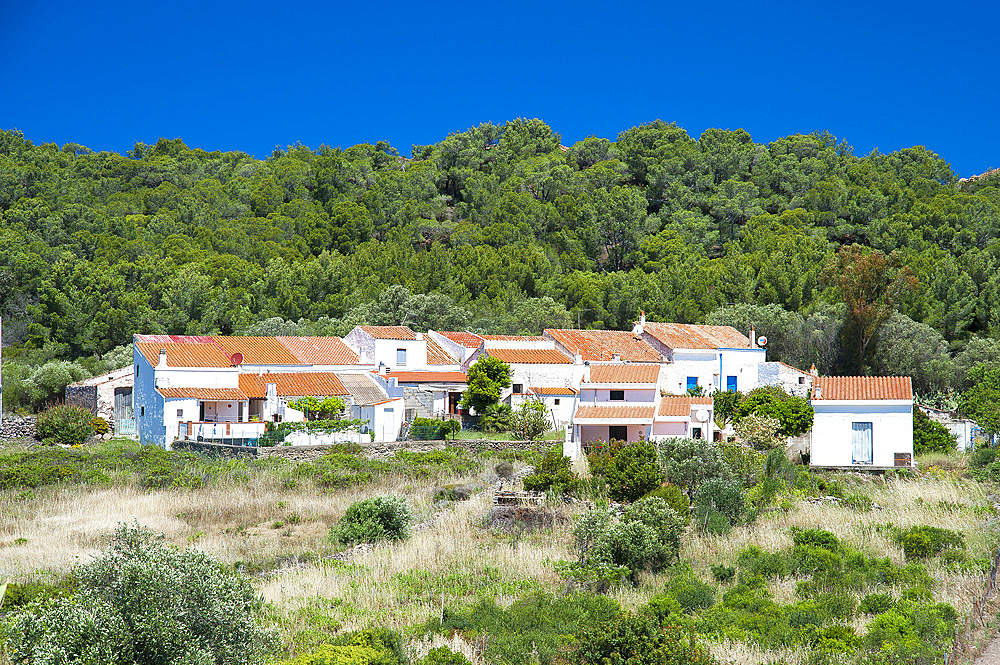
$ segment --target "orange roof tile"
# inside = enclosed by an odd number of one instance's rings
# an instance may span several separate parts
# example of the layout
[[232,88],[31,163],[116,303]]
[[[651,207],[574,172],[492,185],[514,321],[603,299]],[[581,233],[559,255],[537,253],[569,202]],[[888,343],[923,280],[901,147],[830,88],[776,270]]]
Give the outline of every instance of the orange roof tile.
[[656,364],[647,364],[627,364],[595,365],[591,366],[590,371],[589,383],[608,384],[622,384],[626,383],[645,384],[655,384],[658,379],[660,366]]
[[416,340],[416,334],[413,330],[406,326],[362,326],[359,328],[372,337],[378,339],[405,340]]
[[660,416],[689,416],[693,406],[712,406],[714,400],[710,397],[696,397],[679,395],[669,395],[661,398],[657,415]]
[[483,338],[471,332],[451,331],[434,331],[467,349],[477,349],[482,344]]
[[198,388],[186,387],[184,388],[157,388],[157,391],[166,398],[180,398],[195,399],[211,401],[229,400],[236,401],[244,401],[248,399],[247,395],[238,389],[228,388]]
[[136,342],[175,343],[197,343],[214,344],[213,338],[209,336],[179,335],[163,335],[141,334],[133,335]]
[[420,371],[392,371],[386,377],[391,378],[396,377],[399,383],[467,383],[467,373],[455,371],[448,372]]
[[529,392],[539,395],[577,395],[578,391],[571,387],[529,387]]
[[521,348],[486,348],[485,353],[506,363],[513,364],[568,364],[572,361],[563,353],[555,349]]
[[729,326],[647,322],[643,325],[645,331],[671,349],[681,348],[698,349],[743,348],[750,348],[749,338],[736,329]]
[[660,362],[662,358],[660,354],[647,343],[629,331],[580,330],[572,329],[545,329],[545,336],[553,339],[573,353],[579,353],[584,360],[612,360],[614,354],[618,354],[622,360],[637,362]]
[[240,374],[239,379],[240,389],[251,398],[264,399],[266,395],[266,384],[271,383],[276,384],[277,396],[283,396],[302,397],[307,396],[318,397],[341,396],[350,394],[335,374],[331,372],[296,372],[292,373]]
[[359,360],[358,354],[347,346],[340,337],[292,337],[283,336],[275,338],[304,364],[321,365],[349,365],[358,364]]
[[587,419],[618,420],[626,419],[631,420],[642,420],[651,422],[653,420],[655,407],[649,406],[592,405],[579,407],[573,420]]
[[863,377],[855,376],[845,377],[819,377],[814,380],[811,400],[912,400],[913,396],[910,376],[891,376],[887,377],[879,376]]
[[167,365],[171,367],[233,367],[228,355],[213,344],[199,343],[144,342],[136,342],[136,347],[153,367],[156,367],[159,361],[159,353],[161,349],[165,349],[167,354]]
[[426,337],[427,357],[427,365],[455,365],[459,364],[457,359],[454,358],[444,350],[441,346],[428,336]]
[[217,336],[213,338],[216,344],[230,356],[235,353],[240,353],[243,357],[243,364],[254,365],[302,365],[303,363],[291,353],[289,349],[283,345],[274,337],[250,337],[228,336]]
[[543,342],[547,340],[542,336],[520,336],[498,335],[479,335],[483,340],[490,341],[522,342]]

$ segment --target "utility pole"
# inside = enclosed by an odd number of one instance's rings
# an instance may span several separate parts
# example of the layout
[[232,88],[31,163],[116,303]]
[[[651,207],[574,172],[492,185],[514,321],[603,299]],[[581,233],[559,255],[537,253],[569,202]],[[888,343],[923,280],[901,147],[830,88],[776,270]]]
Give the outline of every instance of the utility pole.
[[578,308],[578,325],[577,330],[581,329],[581,313],[585,311],[591,311],[591,309],[589,308]]

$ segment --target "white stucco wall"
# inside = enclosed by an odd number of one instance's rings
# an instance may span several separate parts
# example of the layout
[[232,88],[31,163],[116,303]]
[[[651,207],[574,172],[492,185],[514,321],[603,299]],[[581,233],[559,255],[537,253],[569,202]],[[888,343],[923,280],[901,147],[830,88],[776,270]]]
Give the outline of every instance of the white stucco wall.
[[699,385],[709,392],[717,388],[715,384],[715,375],[719,373],[718,353],[714,350],[697,350],[675,349],[673,356],[673,362],[667,363],[662,366],[660,374],[660,387],[670,394],[685,394],[687,390],[687,377],[697,377]]
[[913,453],[912,408],[911,402],[885,401],[858,402],[852,401],[813,400],[812,405],[815,411],[810,462],[811,466],[853,466],[853,422],[872,422],[873,466],[893,467],[895,453]]
[[545,387],[575,387],[574,377],[577,373],[573,364],[510,364],[511,370],[512,384],[522,384],[524,392],[531,386]]
[[218,368],[168,368],[155,368],[155,385],[161,388],[176,387],[209,388],[239,388],[239,371],[236,367]]
[[719,354],[721,371],[718,369],[714,370],[721,375],[716,389],[727,390],[727,376],[733,376],[737,377],[737,390],[744,393],[755,388],[759,387],[759,375],[758,366],[766,360],[766,351],[762,349],[720,349]]
[[[378,339],[374,341],[374,360],[371,364],[377,366],[384,362],[386,366],[398,371],[413,370],[427,370],[427,356],[426,341],[422,339],[414,340],[399,340]],[[397,362],[397,349],[406,349],[406,365]]]
[[[189,421],[199,421],[199,408],[197,399],[168,399],[164,400],[163,420],[168,440],[172,441],[177,437],[179,430],[180,423],[185,423]],[[177,415],[178,410],[182,410],[182,416]]]
[[610,395],[612,388],[585,388],[581,388],[580,399],[580,405],[606,404],[615,405],[615,404],[634,403],[653,404],[656,400],[656,389],[615,388],[615,390],[623,390],[624,394],[624,402],[610,400]]
[[[585,444],[600,440],[605,442],[609,440],[609,425],[580,425],[581,437],[581,442]],[[649,438],[649,426],[645,425],[626,425],[628,434],[627,441],[632,442]]]

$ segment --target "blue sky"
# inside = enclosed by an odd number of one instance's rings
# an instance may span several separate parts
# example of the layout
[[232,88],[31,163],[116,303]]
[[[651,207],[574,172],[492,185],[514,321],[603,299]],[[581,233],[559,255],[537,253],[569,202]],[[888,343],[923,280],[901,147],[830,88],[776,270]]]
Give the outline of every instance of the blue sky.
[[511,2],[309,3],[241,2],[95,3],[0,1],[0,129],[19,128],[32,142],[80,143],[95,149],[128,150],[135,142],[180,137],[191,147],[243,150],[263,158],[278,144],[347,145],[386,139],[407,155],[412,144],[437,142],[448,133],[486,121],[500,122],[518,116],[543,118],[570,144],[589,135],[615,137],[619,131],[656,118],[677,122],[695,137],[709,127],[744,128],[759,142],[798,132],[827,130],[854,145],[857,155],[923,144],[941,155],[964,177],[1000,165],[1000,87],[996,82],[1000,51],[994,31],[1000,11],[994,3],[885,2],[881,3],[748,2],[682,3]]

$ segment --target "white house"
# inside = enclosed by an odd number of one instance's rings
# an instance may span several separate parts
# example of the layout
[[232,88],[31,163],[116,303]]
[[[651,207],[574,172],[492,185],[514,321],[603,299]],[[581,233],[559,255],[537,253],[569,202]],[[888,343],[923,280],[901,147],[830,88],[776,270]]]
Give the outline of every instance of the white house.
[[660,398],[651,430],[650,439],[657,441],[670,438],[682,437],[714,439],[715,427],[713,416],[713,399],[709,397],[698,397],[687,395],[665,395]]
[[621,440],[632,442],[650,438],[658,399],[658,382],[660,365],[652,363],[591,364],[580,386],[580,393],[577,410],[574,416],[574,427],[573,438],[580,446],[599,441]]
[[462,367],[465,372],[482,356],[492,357],[510,365],[512,386],[500,394],[500,399],[516,409],[528,396],[528,387],[570,388],[578,384],[584,370],[583,363],[574,363],[573,357],[558,349],[552,340],[539,336],[517,336],[481,335],[482,342],[479,348],[467,358]]
[[416,332],[405,326],[356,326],[344,339],[345,344],[358,354],[360,365],[377,367],[381,366],[398,370],[428,370],[428,352],[423,333]]
[[855,377],[816,377],[813,383],[811,404],[815,412],[810,453],[810,465],[816,467],[878,469],[913,466],[913,395],[910,377]]
[[680,394],[699,387],[710,393],[719,390],[747,392],[759,386],[759,366],[766,361],[766,352],[758,343],[751,329],[751,338],[729,326],[647,322],[643,312],[632,331],[662,356],[665,366],[661,378],[661,386],[667,393]]
[[576,409],[579,391],[572,387],[558,387],[528,386],[527,397],[541,402],[545,405],[554,430],[559,430],[570,424]]

